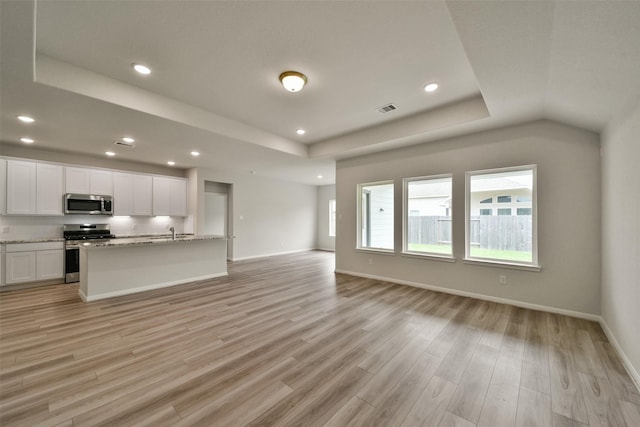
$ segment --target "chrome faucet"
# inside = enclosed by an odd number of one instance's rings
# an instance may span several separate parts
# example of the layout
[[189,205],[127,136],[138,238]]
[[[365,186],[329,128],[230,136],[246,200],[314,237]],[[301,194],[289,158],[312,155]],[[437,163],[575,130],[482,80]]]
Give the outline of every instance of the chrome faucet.
[[176,236],[175,229],[173,226],[168,229],[172,232],[172,239],[175,240]]

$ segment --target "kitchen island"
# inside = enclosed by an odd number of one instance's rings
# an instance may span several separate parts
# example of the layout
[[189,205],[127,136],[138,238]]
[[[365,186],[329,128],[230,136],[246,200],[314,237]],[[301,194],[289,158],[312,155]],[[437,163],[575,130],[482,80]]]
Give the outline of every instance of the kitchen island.
[[163,236],[124,238],[87,242],[80,245],[80,279],[79,294],[84,301],[91,301],[203,280],[227,275],[227,236],[205,236],[183,235],[175,238]]

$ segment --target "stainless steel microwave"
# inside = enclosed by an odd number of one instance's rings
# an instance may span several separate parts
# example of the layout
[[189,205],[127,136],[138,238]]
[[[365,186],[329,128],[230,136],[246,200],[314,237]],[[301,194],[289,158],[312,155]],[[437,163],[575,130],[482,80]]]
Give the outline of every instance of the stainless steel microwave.
[[95,195],[77,194],[67,193],[64,197],[65,214],[105,215],[113,215],[113,201],[111,196],[103,195]]

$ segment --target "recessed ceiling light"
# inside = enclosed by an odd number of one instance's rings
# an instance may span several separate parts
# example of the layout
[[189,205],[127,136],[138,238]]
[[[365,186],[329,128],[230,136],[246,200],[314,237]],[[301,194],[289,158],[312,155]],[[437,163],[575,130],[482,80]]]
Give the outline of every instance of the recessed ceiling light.
[[294,92],[298,92],[304,87],[307,82],[307,77],[303,74],[299,72],[295,71],[285,71],[278,77],[283,86],[287,91]]
[[106,151],[105,154],[110,157],[111,157],[115,156],[115,152],[110,151]]
[[19,118],[17,119],[24,123],[32,123],[35,121],[32,117],[24,115],[20,115],[16,117]]
[[199,156],[201,154],[197,151],[191,151],[191,153],[190,154],[195,157]]
[[144,65],[140,64],[134,64],[136,63],[132,64],[132,65],[135,70],[136,71],[141,74],[145,75],[149,75],[151,73],[151,69],[148,67]]
[[424,89],[427,92],[433,92],[438,89],[438,84],[436,83],[430,83],[425,86]]
[[122,141],[126,142],[127,143],[131,143],[135,142],[135,139],[130,137],[122,137]]
[[318,180],[319,179],[322,179],[324,177],[321,175],[317,175]]
[[26,137],[22,137],[21,136],[20,141],[26,144],[29,144],[34,143],[34,140],[31,138]]
[[166,163],[170,166],[174,166],[175,164],[175,162],[173,161],[169,161]]
[[256,172],[252,170],[251,169],[250,174],[255,175],[256,173]]
[[303,135],[307,132],[303,129],[297,129],[296,132],[299,135]]

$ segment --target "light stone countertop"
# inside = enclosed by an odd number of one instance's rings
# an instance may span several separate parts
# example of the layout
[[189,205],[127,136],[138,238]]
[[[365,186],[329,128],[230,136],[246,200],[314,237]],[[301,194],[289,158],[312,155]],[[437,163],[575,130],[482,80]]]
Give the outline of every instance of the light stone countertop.
[[122,237],[106,240],[96,240],[86,241],[80,244],[81,247],[86,248],[122,247],[140,245],[166,244],[181,243],[185,243],[197,241],[216,240],[228,240],[229,236],[213,235],[177,235],[175,240],[169,235],[155,235],[151,236]]
[[35,243],[58,242],[63,242],[66,240],[63,238],[43,238],[39,239],[24,239],[8,240],[0,239],[0,244],[10,244],[31,243]]

